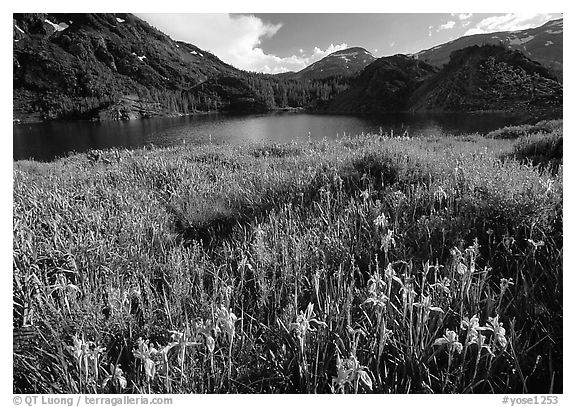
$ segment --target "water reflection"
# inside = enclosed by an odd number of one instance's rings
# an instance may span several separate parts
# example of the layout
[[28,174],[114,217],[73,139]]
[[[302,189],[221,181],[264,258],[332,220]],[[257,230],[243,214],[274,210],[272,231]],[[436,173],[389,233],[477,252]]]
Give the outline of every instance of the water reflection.
[[46,161],[75,152],[82,152],[92,149],[106,149],[114,147],[137,148],[151,143],[162,146],[182,144],[229,143],[233,144],[266,141],[282,143],[310,139],[335,138],[344,134],[377,133],[381,129],[387,133],[401,134],[407,131],[411,135],[446,135],[478,132],[484,133],[500,127],[520,123],[521,117],[504,114],[401,114],[381,116],[377,118],[366,118],[347,116],[318,115],[299,113],[275,113],[266,115],[232,116],[219,114],[170,118],[137,120],[121,122],[53,122],[13,125],[13,156],[15,160],[28,159]]

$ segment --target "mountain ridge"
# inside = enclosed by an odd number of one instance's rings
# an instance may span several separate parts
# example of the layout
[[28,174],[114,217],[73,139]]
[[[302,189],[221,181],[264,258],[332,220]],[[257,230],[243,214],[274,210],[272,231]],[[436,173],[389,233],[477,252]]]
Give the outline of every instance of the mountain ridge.
[[449,62],[451,52],[475,45],[497,45],[501,44],[510,49],[520,51],[530,58],[541,64],[552,71],[561,82],[563,78],[563,18],[549,21],[538,27],[514,31],[503,31],[488,33],[476,34],[460,37],[456,39],[413,54],[414,57],[436,66],[440,67]]
[[[342,113],[374,114],[391,111],[450,109],[453,103],[441,98],[433,87],[433,76],[452,82],[449,75],[440,75],[450,63],[439,66],[446,51],[446,43],[412,55],[399,54],[377,59],[363,47],[352,47],[332,53],[298,72],[272,75],[242,71],[222,61],[216,56],[192,44],[174,40],[134,15],[125,13],[107,14],[20,14],[13,14],[13,111],[15,121],[32,121],[45,119],[82,118],[105,120],[120,120],[213,111],[225,111],[237,113],[258,113],[278,109],[293,108]],[[557,105],[559,91],[544,67],[537,69],[523,61],[519,69],[530,66],[529,71],[539,72],[538,86],[540,102],[548,94]],[[557,36],[561,20],[544,24],[542,31]],[[500,72],[515,84],[516,78],[509,69],[499,65]],[[462,89],[466,88],[469,95],[459,94],[465,99],[475,91],[458,81]],[[417,97],[430,98],[433,93],[435,102],[417,101]],[[517,32],[518,41],[526,38],[526,30]],[[492,108],[490,103],[478,103],[478,109]],[[503,83],[489,82],[487,86],[498,86],[503,90]],[[534,37],[524,43],[539,43]],[[552,82],[542,85],[544,79]],[[494,91],[492,97],[500,97]],[[527,84],[518,82],[519,87]]]
[[324,103],[336,92],[347,86],[346,81],[337,79],[313,80],[304,83],[240,70],[222,61],[214,55],[192,44],[174,40],[137,17],[127,13],[107,14],[31,14],[13,14],[13,112],[16,123],[51,119],[76,118],[121,120],[147,117],[177,115],[211,111],[257,113],[282,108],[301,108]]
[[389,57],[383,57],[368,66],[352,84],[350,88],[335,96],[332,101],[325,106],[324,113],[349,113],[368,115],[391,113],[425,111],[448,112],[467,112],[490,111],[524,112],[550,110],[558,111],[562,110],[562,86],[551,72],[537,62],[531,60],[519,51],[511,50],[501,45],[470,46],[453,52],[449,63],[440,68],[436,67],[416,58],[401,54]]

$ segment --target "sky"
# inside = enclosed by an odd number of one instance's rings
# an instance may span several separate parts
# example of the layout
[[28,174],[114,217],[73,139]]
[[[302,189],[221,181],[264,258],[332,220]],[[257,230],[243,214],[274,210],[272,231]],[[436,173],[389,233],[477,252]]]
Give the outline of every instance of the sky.
[[491,14],[451,13],[380,13],[358,14],[343,13],[331,14],[295,13],[255,14],[198,13],[194,14],[137,13],[135,14],[174,39],[191,43],[214,54],[224,61],[238,68],[251,71],[270,73],[298,71],[333,52],[355,46],[364,47],[376,57],[388,56],[399,53],[410,54],[444,43],[465,35],[501,31],[510,31],[536,27],[550,20],[563,17],[561,13]]

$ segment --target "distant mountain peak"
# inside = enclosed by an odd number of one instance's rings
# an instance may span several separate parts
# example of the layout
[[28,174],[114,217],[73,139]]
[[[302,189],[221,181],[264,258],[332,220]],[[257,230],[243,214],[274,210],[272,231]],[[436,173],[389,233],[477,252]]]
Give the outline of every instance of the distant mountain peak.
[[372,55],[369,51],[364,48],[360,47],[353,47],[349,48],[337,51],[330,54],[328,55],[338,55],[355,54],[362,53]]
[[336,51],[319,60],[300,71],[290,76],[295,79],[322,79],[337,76],[351,76],[357,74],[377,59],[368,51],[361,47],[352,47],[345,49]]

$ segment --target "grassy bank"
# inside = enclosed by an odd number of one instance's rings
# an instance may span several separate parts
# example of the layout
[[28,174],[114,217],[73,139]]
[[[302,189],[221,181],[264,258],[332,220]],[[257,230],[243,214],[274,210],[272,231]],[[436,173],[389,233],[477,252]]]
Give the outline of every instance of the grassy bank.
[[432,139],[390,139],[372,136],[311,144],[183,147],[166,149],[95,152],[73,156],[51,163],[16,162],[14,166],[14,392],[373,392],[390,393],[507,392],[562,392],[562,165],[552,170],[513,158],[521,141],[473,136]]

